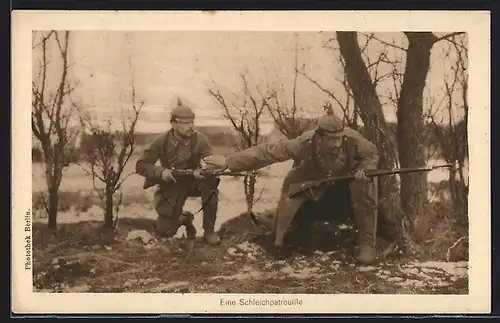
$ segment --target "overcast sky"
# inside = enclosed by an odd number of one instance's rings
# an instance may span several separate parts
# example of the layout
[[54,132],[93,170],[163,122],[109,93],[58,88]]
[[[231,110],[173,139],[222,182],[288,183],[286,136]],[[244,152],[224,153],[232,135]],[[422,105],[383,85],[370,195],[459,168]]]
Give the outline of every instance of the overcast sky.
[[[108,115],[119,116],[121,106],[126,107],[129,101],[132,73],[136,86],[137,98],[145,101],[145,108],[138,126],[140,131],[160,132],[167,129],[170,109],[177,96],[189,101],[195,107],[198,124],[219,125],[229,124],[222,116],[222,109],[208,94],[207,87],[212,85],[212,80],[222,89],[241,94],[241,73],[249,72],[252,81],[263,89],[269,84],[276,87],[282,81],[290,103],[294,66],[294,48],[297,40],[299,66],[303,66],[308,75],[341,99],[345,98],[345,92],[336,78],[341,78],[338,53],[324,44],[327,40],[334,37],[334,33],[299,33],[297,38],[294,33],[276,32],[118,32],[110,31],[102,32],[76,31],[71,34],[70,61],[72,65],[72,77],[79,78],[80,84],[74,95],[76,102],[85,107],[96,107],[96,113],[100,116]],[[297,104],[314,115],[321,113],[321,103],[330,98],[314,84],[299,75],[297,90]],[[446,42],[440,42],[433,49],[426,90],[435,97],[442,89],[446,62],[443,58],[443,52]],[[402,33],[376,33],[377,37],[387,42],[395,41],[398,46],[407,47],[406,40]],[[385,45],[374,40],[368,48],[368,55],[375,61]],[[395,107],[383,97],[384,110],[388,121],[395,120]],[[392,91],[392,83],[388,81],[379,86],[378,90],[383,96]],[[401,50],[389,47],[389,56],[404,58]],[[380,72],[390,71],[387,64]],[[337,46],[335,40],[328,45]],[[129,60],[133,69],[133,74],[129,68]],[[360,35],[360,42],[364,41],[364,37]],[[38,53],[34,53],[35,61]]]

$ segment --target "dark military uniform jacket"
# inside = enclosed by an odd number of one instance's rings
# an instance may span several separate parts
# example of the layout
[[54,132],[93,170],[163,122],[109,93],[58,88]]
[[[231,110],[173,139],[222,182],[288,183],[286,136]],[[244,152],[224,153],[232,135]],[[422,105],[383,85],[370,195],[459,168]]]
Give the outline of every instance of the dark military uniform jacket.
[[[287,194],[287,190],[293,185],[300,185],[306,182],[312,182],[323,179],[328,176],[341,176],[350,174],[359,169],[368,170],[377,168],[379,158],[379,154],[376,146],[365,138],[358,132],[351,128],[346,128],[342,131],[343,142],[338,155],[334,159],[329,156],[322,156],[313,143],[315,139],[315,130],[306,132],[297,138],[271,143],[262,144],[227,156],[226,160],[228,168],[234,171],[255,170],[279,162],[283,162],[292,159],[296,162],[284,181],[282,194]],[[319,187],[316,195],[321,196],[323,188]]]
[[[199,132],[194,130],[191,138],[187,140],[183,140],[176,137],[171,129],[166,132],[156,137],[147,149],[145,149],[136,163],[136,172],[141,176],[145,177],[144,188],[148,188],[156,184],[162,184],[161,174],[165,168],[172,169],[195,169],[199,167],[202,159],[213,154],[213,152],[211,144],[205,135]],[[160,165],[155,165],[159,159]]]

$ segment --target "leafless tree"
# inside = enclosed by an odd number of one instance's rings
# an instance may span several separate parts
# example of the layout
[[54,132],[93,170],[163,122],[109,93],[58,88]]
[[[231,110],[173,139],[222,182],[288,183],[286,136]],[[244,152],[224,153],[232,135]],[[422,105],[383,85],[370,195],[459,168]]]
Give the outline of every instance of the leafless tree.
[[[382,113],[382,104],[377,88],[381,83],[387,82],[392,76],[396,89],[401,86],[396,77],[400,74],[397,68],[397,63],[392,56],[388,54],[389,50],[384,46],[375,59],[366,53],[369,46],[378,40],[374,34],[363,34],[364,39],[358,39],[357,33],[337,33],[336,37],[327,39],[323,44],[324,48],[331,49],[340,63],[339,70],[341,77],[335,77],[335,81],[341,86],[334,89],[330,89],[311,77],[305,70],[300,71],[300,74],[330,97],[342,111],[345,124],[351,128],[361,130],[366,137],[377,145],[381,154],[381,161],[379,167],[384,168],[392,168],[398,166],[398,157],[394,131],[386,121]],[[397,228],[402,211],[399,202],[399,185],[395,176],[388,176],[379,179],[379,203],[380,207],[379,224],[380,232],[383,236],[390,237],[399,235]],[[360,129],[359,121],[363,121],[364,127]]]
[[335,78],[341,85],[342,90],[345,92],[345,99],[341,99],[334,91],[329,89],[318,81],[314,79],[309,75],[305,69],[297,70],[296,71],[310,82],[316,86],[337,104],[337,105],[342,111],[342,117],[345,125],[357,129],[358,127],[358,117],[359,113],[357,108],[356,103],[353,99],[353,95],[348,83],[346,74],[343,71],[345,67],[345,62],[342,56],[339,56],[339,60],[342,66],[342,73],[343,77],[341,79]]
[[[400,167],[412,167],[425,166],[425,150],[420,135],[423,130],[423,92],[430,64],[430,52],[435,43],[441,40],[446,40],[460,33],[453,33],[438,37],[429,32],[416,33],[410,32],[404,32],[409,44],[407,48],[401,47],[406,53],[406,58],[404,74],[398,99],[397,114],[398,121],[396,137],[397,149],[392,148],[394,139],[387,126],[379,96],[376,91],[373,77],[369,74],[367,65],[363,58],[356,32],[336,32],[337,38],[341,53],[345,60],[347,77],[355,99],[358,104],[361,117],[365,126],[365,133],[367,137],[376,143],[381,153],[380,168],[393,168],[399,158]],[[414,246],[411,237],[415,222],[425,214],[424,208],[426,199],[426,173],[421,173],[401,175],[401,188],[399,193],[396,180],[392,177],[383,178],[380,182],[381,207],[383,214],[390,214],[394,221],[401,224],[398,234],[405,242],[405,246],[412,250]]]
[[468,197],[468,182],[464,173],[465,164],[468,158],[467,122],[468,118],[468,77],[467,73],[468,65],[467,35],[457,35],[449,39],[449,46],[444,49],[444,57],[451,62],[449,68],[445,72],[443,91],[444,92],[443,99],[439,102],[435,103],[435,108],[428,114],[427,119],[433,135],[437,142],[438,149],[443,159],[448,163],[455,165],[450,171],[449,186],[452,201],[457,211],[464,215],[467,215]]
[[[216,100],[223,110],[223,115],[231,124],[233,128],[238,134],[241,140],[237,144],[237,149],[242,150],[259,144],[262,140],[261,121],[263,114],[268,108],[270,99],[274,96],[274,93],[263,93],[260,88],[256,85],[251,90],[249,80],[250,76],[242,73],[241,78],[243,86],[243,95],[239,97],[236,95],[236,100],[242,100],[242,102],[235,102],[226,95],[221,93],[221,91],[212,80],[213,87],[208,89],[209,94]],[[243,181],[247,207],[247,215],[251,215],[254,204],[259,200],[262,193],[256,198],[255,186],[259,175],[254,173],[250,173],[245,176]]]
[[[111,117],[103,122],[96,121],[90,114],[82,114],[80,119],[83,129],[90,132],[91,147],[85,154],[83,158],[83,162],[79,164],[84,170],[92,176],[93,186],[102,202],[105,211],[104,216],[104,228],[115,228],[122,201],[123,194],[121,189],[123,182],[132,174],[125,174],[125,168],[136,149],[135,140],[136,125],[144,102],[137,102],[135,85],[133,76],[132,75],[131,90],[131,111],[126,111],[132,113],[127,117],[122,115],[120,131],[113,129],[114,123]],[[104,185],[104,188],[100,188],[99,184]],[[131,73],[132,67],[130,63]]]
[[267,109],[274,122],[275,125],[282,135],[289,139],[295,138],[310,128],[311,120],[304,118],[304,110],[297,105],[298,86],[299,66],[298,51],[299,53],[298,42],[298,37],[295,33],[294,59],[293,74],[293,80],[291,92],[292,97],[291,104],[289,104],[286,98],[286,91],[283,82],[280,82],[279,90],[275,90],[270,94],[271,99],[267,105]]
[[48,228],[57,229],[57,219],[59,200],[59,189],[63,175],[63,169],[69,165],[71,156],[75,146],[75,140],[78,133],[71,125],[72,118],[75,108],[71,95],[78,82],[71,84],[69,74],[70,65],[68,55],[70,44],[70,31],[51,31],[45,32],[34,32],[32,36],[33,66],[32,95],[32,133],[39,143],[42,151],[48,197],[43,197],[43,202],[48,215]]

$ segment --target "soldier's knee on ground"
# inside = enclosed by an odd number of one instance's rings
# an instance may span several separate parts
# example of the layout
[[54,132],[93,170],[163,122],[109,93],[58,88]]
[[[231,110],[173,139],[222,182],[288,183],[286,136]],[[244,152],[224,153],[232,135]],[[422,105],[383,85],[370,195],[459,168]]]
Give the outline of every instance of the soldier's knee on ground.
[[185,226],[187,237],[189,239],[193,239],[196,237],[197,231],[194,225],[194,214],[188,211],[184,211],[181,217],[180,224]]
[[191,224],[194,220],[194,214],[188,211],[183,211],[182,216],[181,214],[181,219],[180,221],[182,225]]

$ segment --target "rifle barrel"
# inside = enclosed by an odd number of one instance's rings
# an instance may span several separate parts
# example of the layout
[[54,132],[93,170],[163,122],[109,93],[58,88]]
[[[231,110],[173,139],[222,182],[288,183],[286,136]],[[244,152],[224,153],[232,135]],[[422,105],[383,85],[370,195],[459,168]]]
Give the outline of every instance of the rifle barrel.
[[438,168],[452,167],[452,165],[450,164],[446,164],[444,165],[430,166],[426,167],[408,168],[393,169],[379,170],[372,171],[365,174],[369,177],[384,175],[401,174],[418,172],[431,171]]
[[[454,165],[448,164],[443,165],[431,166],[425,167],[411,168],[389,169],[377,170],[371,171],[367,171],[366,176],[369,177],[373,177],[385,175],[401,174],[418,172],[431,171],[435,169],[452,167]],[[290,196],[294,196],[299,193],[303,191],[329,183],[335,182],[341,180],[351,180],[355,178],[354,175],[346,175],[348,176],[329,177],[323,180],[316,182],[302,185],[299,191],[290,194]]]

